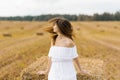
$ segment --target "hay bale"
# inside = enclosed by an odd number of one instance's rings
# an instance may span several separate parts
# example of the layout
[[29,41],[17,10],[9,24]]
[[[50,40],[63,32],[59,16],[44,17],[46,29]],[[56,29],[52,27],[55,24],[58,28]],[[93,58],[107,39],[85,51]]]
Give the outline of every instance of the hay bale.
[[105,32],[105,30],[100,30],[100,32]]
[[7,26],[7,27],[4,28],[7,29],[7,30],[11,28]]
[[7,37],[11,37],[13,35],[7,32],[6,32],[2,34],[4,35],[2,36]]
[[78,27],[77,25],[76,30],[78,30],[79,32],[80,29],[79,25]]
[[98,27],[100,27],[100,24],[95,25]]
[[[103,69],[104,71],[103,66],[103,61],[101,60],[96,59],[84,58],[79,58],[80,63],[83,70],[84,70],[84,69],[90,73],[90,75],[85,75],[77,74],[77,80],[103,80]],[[41,70],[42,71],[44,71],[47,67],[48,60],[47,59],[48,57],[46,56],[44,56],[42,57],[32,64],[31,65],[24,69],[23,70],[21,73],[21,77],[20,75],[21,80],[47,80],[48,76],[47,74],[38,74],[37,72]],[[78,71],[78,70],[77,66],[74,62],[76,70]]]
[[119,27],[115,26],[114,25],[114,29],[117,29]]
[[20,27],[21,30],[25,29],[23,28],[25,27]]
[[[90,75],[83,75],[77,74],[77,79],[80,80],[103,80],[104,78],[103,77],[104,73],[103,75],[104,71],[104,66],[103,61],[99,59],[85,58],[79,58],[79,61],[82,69],[90,73]],[[76,70],[78,71],[77,65],[74,63]]]
[[41,32],[37,32],[36,35],[43,35],[45,34]]

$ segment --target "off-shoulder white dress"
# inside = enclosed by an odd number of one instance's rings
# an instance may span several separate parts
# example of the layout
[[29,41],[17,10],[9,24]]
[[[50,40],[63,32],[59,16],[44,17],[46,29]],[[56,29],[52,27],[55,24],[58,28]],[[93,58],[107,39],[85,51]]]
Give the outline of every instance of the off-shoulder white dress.
[[51,46],[49,50],[48,56],[51,57],[52,62],[50,70],[48,74],[48,80],[77,80],[77,75],[76,77],[77,72],[73,63],[73,58],[79,57],[78,56],[76,45],[74,47],[70,47],[56,46]]

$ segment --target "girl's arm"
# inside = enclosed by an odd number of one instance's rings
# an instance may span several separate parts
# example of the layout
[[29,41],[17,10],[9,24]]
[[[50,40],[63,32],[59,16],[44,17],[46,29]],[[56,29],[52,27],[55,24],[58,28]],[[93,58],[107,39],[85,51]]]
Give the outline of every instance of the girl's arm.
[[[48,57],[48,65],[46,71],[48,75],[49,72],[51,67],[52,61],[51,62],[51,57]],[[51,39],[51,46],[53,46],[53,39]]]
[[52,62],[51,61],[51,57],[48,57],[48,63],[47,68],[45,72],[48,74],[50,70]]
[[38,74],[47,74],[47,76],[50,70],[51,64],[51,57],[48,58],[48,63],[47,67],[45,71],[38,71]]
[[82,70],[80,65],[78,57],[77,57],[73,59],[77,65],[79,69],[79,72],[77,72],[83,75],[85,74],[88,75],[89,75],[89,73],[85,71]]
[[73,59],[77,65],[77,68],[78,66],[80,73],[82,71],[79,61],[78,57],[77,57]]

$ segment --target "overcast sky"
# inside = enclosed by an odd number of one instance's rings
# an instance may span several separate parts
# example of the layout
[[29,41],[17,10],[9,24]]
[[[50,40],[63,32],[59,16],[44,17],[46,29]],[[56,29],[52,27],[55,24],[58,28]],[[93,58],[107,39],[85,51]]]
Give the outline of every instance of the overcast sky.
[[62,14],[86,14],[91,15],[95,13],[100,13],[100,14],[104,12],[108,12],[113,13],[119,10],[120,10],[120,0],[0,0],[0,16],[18,16],[33,15],[50,14],[57,14],[55,13]]

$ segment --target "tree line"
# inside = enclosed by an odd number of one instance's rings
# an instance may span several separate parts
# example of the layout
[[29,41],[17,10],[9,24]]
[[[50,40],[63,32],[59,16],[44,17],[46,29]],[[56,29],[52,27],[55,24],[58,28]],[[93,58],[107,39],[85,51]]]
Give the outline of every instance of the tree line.
[[16,16],[4,17],[0,17],[0,20],[8,20],[23,21],[46,21],[52,18],[57,17],[63,17],[71,21],[120,21],[120,11],[117,11],[114,13],[105,12],[101,14],[96,13],[92,15],[88,15],[82,14],[77,15],[63,14],[48,14],[44,15],[32,16],[28,15],[30,16]]

